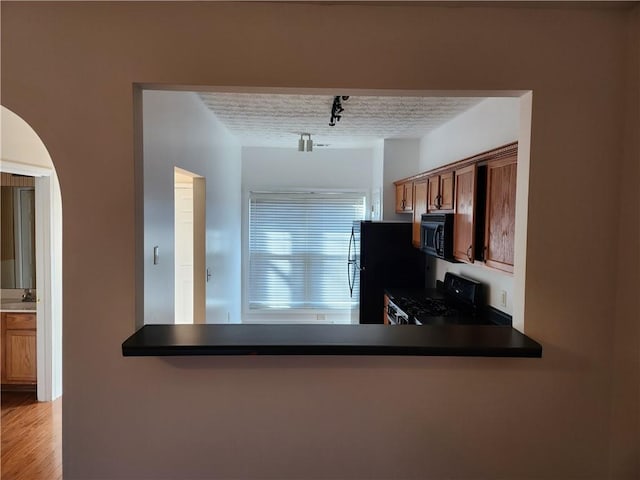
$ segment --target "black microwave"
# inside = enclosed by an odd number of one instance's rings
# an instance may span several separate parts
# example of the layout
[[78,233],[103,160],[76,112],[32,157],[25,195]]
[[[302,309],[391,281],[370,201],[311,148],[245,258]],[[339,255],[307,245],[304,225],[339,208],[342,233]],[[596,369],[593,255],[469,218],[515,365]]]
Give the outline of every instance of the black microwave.
[[423,214],[421,217],[421,225],[420,234],[421,250],[428,255],[451,261],[454,261],[453,250],[453,235],[454,213],[435,214]]

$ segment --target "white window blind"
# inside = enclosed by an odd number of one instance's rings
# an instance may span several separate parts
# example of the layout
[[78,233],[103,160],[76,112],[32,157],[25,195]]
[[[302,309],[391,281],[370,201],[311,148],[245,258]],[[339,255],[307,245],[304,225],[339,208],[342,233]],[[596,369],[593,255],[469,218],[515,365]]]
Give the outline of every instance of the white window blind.
[[348,248],[353,222],[364,219],[365,199],[364,194],[348,193],[252,193],[250,195],[248,307],[254,310],[277,309],[349,309],[358,298],[357,291],[350,297],[347,270]]

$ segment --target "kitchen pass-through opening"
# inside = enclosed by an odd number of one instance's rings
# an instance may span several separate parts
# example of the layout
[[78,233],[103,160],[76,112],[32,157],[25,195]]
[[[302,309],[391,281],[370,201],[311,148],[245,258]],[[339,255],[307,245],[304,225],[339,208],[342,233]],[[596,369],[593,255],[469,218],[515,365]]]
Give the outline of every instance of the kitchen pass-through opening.
[[[335,287],[352,290],[353,265],[349,250],[351,229],[345,229],[344,253],[331,247],[296,251],[295,230],[284,231],[275,224],[263,252],[251,250],[251,221],[252,195],[321,194],[363,194],[364,210],[361,220],[413,223],[419,208],[431,208],[431,196],[421,205],[419,194],[431,195],[432,188],[457,188],[455,168],[451,177],[442,169],[492,149],[517,143],[517,166],[512,273],[500,271],[481,262],[452,262],[430,256],[424,258],[424,286],[431,288],[449,272],[484,284],[485,303],[512,316],[515,328],[523,329],[526,261],[526,239],[530,135],[532,92],[456,92],[348,90],[341,96],[342,118],[331,127],[327,123],[338,91],[318,89],[258,89],[218,88],[187,92],[163,89],[140,87],[142,127],[146,134],[144,153],[136,160],[145,164],[140,180],[146,191],[154,191],[165,170],[155,152],[171,140],[173,150],[181,149],[181,132],[174,132],[169,140],[165,133],[177,108],[182,109],[181,115],[211,123],[217,144],[199,151],[201,168],[186,160],[179,167],[208,179],[203,187],[206,209],[218,211],[214,219],[205,214],[204,257],[200,279],[205,278],[202,314],[193,316],[206,323],[368,323],[353,319],[359,301],[328,308],[313,306],[313,281],[300,285],[299,269],[314,269],[313,257],[331,254],[342,258],[342,274],[332,272],[324,278]],[[414,119],[411,133],[395,132],[387,136],[357,134],[363,110],[374,118],[376,105],[394,105],[391,112],[407,112],[420,103],[438,102],[453,114],[424,126]],[[176,300],[164,310],[156,300],[159,293],[145,288],[142,313],[144,323],[179,323]],[[160,251],[174,251],[153,236],[159,224],[145,216],[142,251],[158,246]],[[271,294],[280,300],[270,304],[264,298],[270,290],[251,276],[265,257],[272,280]],[[137,264],[145,279],[176,274],[178,266],[171,272],[152,267],[147,254]],[[284,99],[290,114],[292,99],[306,106],[292,124],[287,125],[277,102]],[[402,191],[404,206],[414,201],[412,207],[399,212],[397,182],[428,172],[435,174],[417,179]],[[445,214],[460,215],[463,198],[453,198],[449,212],[439,192],[434,201]],[[280,301],[305,288],[310,304]],[[311,134],[314,149],[299,151],[298,145],[301,133]],[[319,216],[314,225],[334,225],[334,219]],[[263,112],[265,103],[271,119],[258,119],[250,114]],[[144,199],[144,211],[153,211],[153,196]],[[320,234],[328,238],[341,235],[326,228]],[[379,317],[370,319],[373,323],[385,321],[381,305]],[[389,113],[377,123],[394,123]],[[206,280],[218,274],[224,279],[221,283]],[[197,132],[190,131],[190,141],[197,140]],[[442,179],[437,184],[431,176]],[[318,122],[315,130],[309,123]]]

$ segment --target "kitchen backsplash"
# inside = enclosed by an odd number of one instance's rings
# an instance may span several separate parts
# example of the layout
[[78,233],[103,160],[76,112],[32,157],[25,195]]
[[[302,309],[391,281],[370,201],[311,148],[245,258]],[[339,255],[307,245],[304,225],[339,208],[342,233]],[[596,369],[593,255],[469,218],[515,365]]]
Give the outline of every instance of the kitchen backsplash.
[[432,258],[428,265],[427,278],[427,286],[434,285],[436,280],[443,280],[445,273],[449,272],[461,275],[484,284],[488,290],[485,295],[487,304],[510,315],[513,315],[513,290],[514,277],[510,275],[502,273],[485,268],[459,263],[453,263],[438,259]]

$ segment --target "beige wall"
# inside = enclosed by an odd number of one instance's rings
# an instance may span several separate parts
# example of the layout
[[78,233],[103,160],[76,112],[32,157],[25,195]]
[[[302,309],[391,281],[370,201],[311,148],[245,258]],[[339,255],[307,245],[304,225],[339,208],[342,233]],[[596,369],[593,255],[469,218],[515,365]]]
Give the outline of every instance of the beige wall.
[[[2,2],[2,103],[26,119],[42,137],[58,170],[64,199],[64,466],[66,479],[311,478],[545,478],[638,478],[638,302],[637,251],[629,254],[624,237],[638,250],[637,112],[625,97],[638,94],[638,78],[625,69],[632,60],[629,10],[585,6],[477,7],[294,4],[72,3],[64,5]],[[121,358],[120,343],[134,330],[134,216],[132,82],[252,86],[435,89],[533,89],[533,106],[525,318],[526,332],[544,345],[544,359],[272,357],[208,358]],[[616,289],[616,280],[633,282],[629,287]]]
[[[617,272],[616,313],[617,320],[614,336],[612,379],[612,426],[611,471],[613,477],[627,478],[640,477],[638,469],[640,437],[640,402],[638,392],[640,385],[639,365],[640,361],[640,299],[638,286],[640,282],[640,254],[637,248],[629,248],[630,245],[640,246],[640,202],[638,192],[640,184],[640,88],[640,8],[636,7],[635,12],[629,19],[629,38],[627,80],[627,101],[625,135],[630,140],[624,144],[618,179],[620,185],[619,208],[620,213]],[[628,381],[635,377],[636,382]]]

